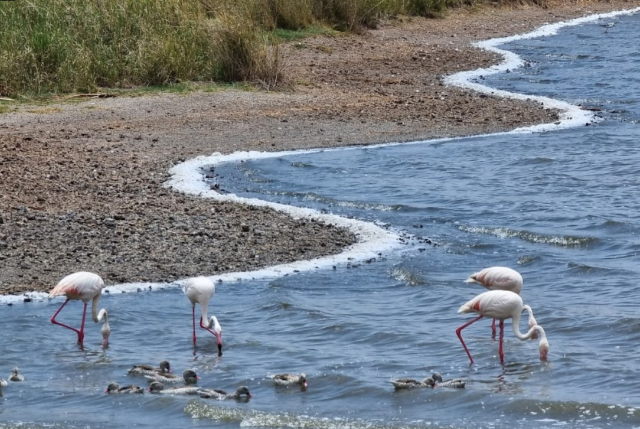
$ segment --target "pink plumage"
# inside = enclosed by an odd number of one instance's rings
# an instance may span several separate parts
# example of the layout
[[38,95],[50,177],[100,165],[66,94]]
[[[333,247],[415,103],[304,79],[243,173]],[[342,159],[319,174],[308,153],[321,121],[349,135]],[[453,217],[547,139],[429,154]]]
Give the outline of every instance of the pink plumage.
[[[102,331],[103,341],[103,347],[107,346],[110,333],[110,328],[108,322],[108,316],[106,310],[97,311],[97,305],[104,287],[104,282],[100,276],[96,274],[88,272],[77,272],[64,277],[50,292],[48,297],[52,298],[65,295],[66,300],[58,310],[51,318],[51,322],[76,332],[78,336],[78,344],[82,347],[84,336],[84,328],[87,304],[91,299],[92,303],[92,318],[96,323],[104,319]],[[57,321],[56,317],[70,300],[79,300],[83,302],[84,306],[81,327],[77,329]]]
[[104,287],[104,282],[100,276],[96,274],[88,272],[76,272],[65,277],[50,291],[49,296],[51,298],[58,296],[65,295],[68,299],[75,300],[80,300],[84,302],[87,302],[96,296],[99,295]]
[[504,362],[503,344],[504,330],[504,320],[511,318],[513,319],[513,331],[517,338],[521,340],[526,340],[531,338],[537,331],[541,337],[539,345],[540,359],[545,361],[549,348],[549,344],[543,328],[537,324],[530,327],[527,333],[523,335],[519,329],[519,323],[522,311],[527,310],[531,315],[531,309],[528,305],[524,305],[522,300],[519,295],[513,292],[500,290],[494,290],[482,293],[466,303],[459,308],[458,313],[475,313],[479,314],[476,318],[459,327],[456,332],[472,364],[473,359],[461,335],[461,331],[465,328],[483,317],[490,317],[500,321],[500,329],[499,352],[501,362]]
[[[192,304],[193,328],[193,344],[196,345],[196,334],[195,307],[196,303],[200,304],[201,310],[200,327],[210,332],[216,337],[218,350],[218,355],[222,357],[222,329],[216,317],[213,315],[207,322],[208,303],[215,293],[215,285],[208,277],[196,277],[187,280],[183,287],[183,291]],[[206,320],[207,324],[203,324]]]
[[466,281],[468,283],[478,283],[480,284],[489,290],[507,290],[520,295],[523,284],[523,279],[519,272],[507,267],[493,266],[482,270],[471,275]]

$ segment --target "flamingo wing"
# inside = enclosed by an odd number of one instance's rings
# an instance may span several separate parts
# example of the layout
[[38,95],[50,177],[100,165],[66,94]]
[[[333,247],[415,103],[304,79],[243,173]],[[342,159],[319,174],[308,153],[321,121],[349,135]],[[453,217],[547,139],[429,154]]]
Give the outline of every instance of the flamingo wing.
[[202,305],[206,305],[210,299],[215,295],[215,285],[208,277],[195,277],[195,278],[191,278],[186,281],[183,287],[183,291],[194,306],[197,302]]
[[99,295],[104,287],[104,282],[101,277],[96,274],[88,272],[76,272],[65,277],[50,291],[49,296],[51,298],[58,296],[65,295],[68,299],[77,300],[82,300],[83,302],[87,302],[96,296]]
[[522,276],[516,271],[507,267],[496,266],[484,269],[471,275],[466,281],[468,283],[478,283],[490,290],[507,290],[518,294],[522,291],[523,281]]
[[500,290],[494,290],[485,292],[475,297],[471,300],[464,304],[459,308],[458,313],[470,313],[474,312],[492,318],[502,320],[512,317],[514,311],[519,304],[522,308],[522,300],[519,295],[513,292]]

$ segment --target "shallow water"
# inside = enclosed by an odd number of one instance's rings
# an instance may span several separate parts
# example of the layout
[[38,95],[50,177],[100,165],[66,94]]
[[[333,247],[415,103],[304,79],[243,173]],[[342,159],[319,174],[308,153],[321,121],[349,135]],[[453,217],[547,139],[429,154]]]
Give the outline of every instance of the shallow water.
[[[640,346],[640,288],[637,284],[640,222],[639,150],[640,94],[639,15],[612,18],[561,30],[557,36],[516,41],[502,46],[525,57],[528,66],[476,80],[505,90],[548,96],[598,109],[601,120],[593,125],[535,134],[507,134],[406,145],[293,154],[214,167],[221,187],[238,195],[311,208],[373,222],[398,234],[405,243],[398,249],[385,249],[380,256],[286,275],[221,282],[209,309],[223,325],[224,355],[218,359],[214,338],[199,332],[199,345],[195,350],[190,339],[191,308],[176,283],[161,290],[118,293],[116,287],[99,302],[110,311],[111,347],[101,350],[99,327],[88,321],[85,351],[77,349],[74,333],[48,322],[62,300],[17,303],[2,307],[0,376],[8,376],[14,364],[19,366],[28,380],[5,387],[0,406],[0,427],[241,427],[372,428],[427,427],[441,428],[640,427],[640,395],[634,387],[640,368],[636,360]],[[489,321],[480,321],[463,332],[476,364],[470,365],[454,331],[470,318],[456,313],[459,306],[483,290],[463,282],[470,273],[491,265],[509,265],[522,273],[526,283],[522,295],[548,333],[551,349],[548,362],[539,362],[536,341],[521,342],[514,338],[507,321],[504,366],[499,363],[497,342],[490,337]],[[103,393],[109,381],[145,383],[125,373],[133,363],[156,363],[167,358],[178,373],[191,366],[201,375],[200,386],[230,389],[247,384],[254,396],[248,403],[148,395],[107,395]],[[466,389],[430,389],[394,392],[389,379],[403,377],[423,378],[435,371],[469,380]],[[309,389],[275,388],[267,375],[284,371],[308,373]],[[63,312],[60,320],[77,325],[82,305],[74,301]]]

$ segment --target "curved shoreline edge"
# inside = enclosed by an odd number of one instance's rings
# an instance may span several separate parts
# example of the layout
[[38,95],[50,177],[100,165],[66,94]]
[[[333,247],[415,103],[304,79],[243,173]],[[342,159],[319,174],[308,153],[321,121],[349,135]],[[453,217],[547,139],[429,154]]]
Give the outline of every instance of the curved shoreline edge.
[[546,97],[523,94],[500,90],[474,82],[473,80],[483,75],[490,75],[504,72],[508,70],[521,67],[525,64],[521,57],[512,52],[498,48],[498,46],[515,41],[556,35],[559,29],[590,23],[602,19],[611,18],[624,15],[632,15],[640,12],[640,8],[631,9],[591,15],[566,21],[561,21],[556,23],[544,25],[533,31],[523,34],[491,39],[475,43],[474,46],[496,53],[503,57],[503,62],[488,68],[483,68],[470,71],[464,71],[448,76],[444,80],[445,84],[475,91],[488,95],[521,100],[532,100],[540,102],[545,108],[556,109],[560,110],[560,120],[556,122],[518,128],[506,133],[529,133],[551,131],[580,126],[596,121],[596,117],[592,112],[583,110],[578,106],[559,100]]
[[[245,279],[270,278],[342,264],[355,260],[360,261],[377,257],[380,252],[400,248],[399,236],[372,223],[346,218],[331,214],[324,214],[314,209],[302,208],[251,198],[244,198],[231,194],[220,194],[208,188],[200,171],[202,167],[252,159],[263,159],[298,154],[357,149],[363,146],[347,146],[338,148],[296,150],[280,152],[236,152],[229,155],[214,154],[190,159],[170,169],[171,179],[164,183],[165,187],[188,194],[210,199],[271,208],[299,219],[313,219],[349,229],[358,237],[358,241],[340,253],[310,260],[302,260],[247,272],[227,273],[208,277],[215,282],[233,282]],[[602,19],[639,13],[640,8],[636,8],[588,16],[546,25],[528,33],[478,42],[473,46],[497,53],[505,59],[501,63],[490,67],[456,73],[444,78],[445,84],[504,98],[539,101],[544,107],[561,110],[560,121],[519,128],[504,132],[482,134],[486,136],[551,131],[580,126],[596,121],[594,114],[569,103],[547,97],[508,92],[473,82],[479,76],[499,73],[525,65],[524,61],[515,53],[501,49],[496,46],[514,41],[555,35],[559,29],[593,22]],[[141,282],[119,284],[105,287],[103,293],[109,294],[164,289],[171,287],[180,287],[186,279],[169,283]],[[41,301],[49,300],[47,292],[27,292],[19,295],[0,295],[0,303],[10,304],[34,300]],[[479,137],[473,136],[444,138],[401,143],[393,142],[365,146],[369,148],[384,147],[399,145],[433,143]]]

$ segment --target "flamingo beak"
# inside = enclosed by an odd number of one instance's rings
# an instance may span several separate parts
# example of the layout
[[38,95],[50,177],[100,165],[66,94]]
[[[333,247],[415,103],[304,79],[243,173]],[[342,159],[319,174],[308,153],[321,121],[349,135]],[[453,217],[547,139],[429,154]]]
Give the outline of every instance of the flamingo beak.
[[217,344],[218,350],[218,355],[219,357],[222,356],[223,352],[222,354],[222,344],[220,343]]

